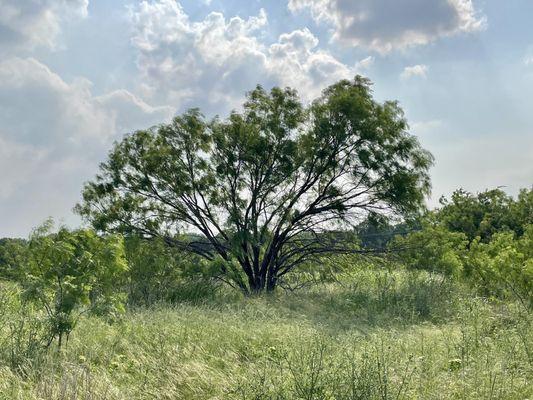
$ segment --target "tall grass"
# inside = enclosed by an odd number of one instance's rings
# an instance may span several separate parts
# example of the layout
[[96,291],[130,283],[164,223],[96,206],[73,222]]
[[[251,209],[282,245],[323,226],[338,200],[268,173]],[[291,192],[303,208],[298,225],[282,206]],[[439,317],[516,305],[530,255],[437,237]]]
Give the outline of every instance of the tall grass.
[[[382,399],[525,399],[533,396],[530,382],[533,377],[531,350],[533,339],[530,316],[515,303],[492,303],[476,296],[459,284],[429,273],[398,270],[362,269],[333,283],[319,285],[288,293],[281,292],[261,298],[245,299],[231,292],[203,293],[201,287],[179,295],[182,303],[133,309],[119,320],[109,321],[95,317],[85,317],[76,328],[67,347],[60,352],[51,351],[23,370],[15,367],[9,362],[9,324],[0,325],[2,345],[0,356],[0,399]],[[21,314],[20,304],[15,301],[16,292],[3,285],[3,294],[11,299],[3,309],[5,320]],[[30,337],[28,331],[19,331],[22,338]]]

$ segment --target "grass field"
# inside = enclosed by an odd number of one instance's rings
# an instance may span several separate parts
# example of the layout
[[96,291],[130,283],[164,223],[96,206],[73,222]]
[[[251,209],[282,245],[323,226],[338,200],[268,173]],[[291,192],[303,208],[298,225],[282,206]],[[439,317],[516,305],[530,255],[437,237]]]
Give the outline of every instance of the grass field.
[[335,282],[260,298],[245,299],[234,293],[221,291],[207,299],[133,310],[111,322],[98,317],[82,317],[67,345],[59,352],[53,347],[43,355],[32,348],[32,331],[38,329],[38,319],[31,311],[23,312],[17,304],[14,288],[2,285],[4,306],[1,317],[0,399],[462,399],[529,399],[533,397],[532,377],[533,335],[530,315],[517,304],[492,302],[476,296],[465,287],[424,272],[392,271],[374,269],[355,272]]

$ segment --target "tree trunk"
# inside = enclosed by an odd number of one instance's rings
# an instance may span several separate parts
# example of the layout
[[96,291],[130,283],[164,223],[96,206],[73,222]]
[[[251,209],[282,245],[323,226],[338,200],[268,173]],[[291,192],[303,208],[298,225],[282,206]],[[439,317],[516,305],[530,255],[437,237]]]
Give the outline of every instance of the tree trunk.
[[248,274],[248,286],[249,286],[247,294],[252,295],[257,295],[261,294],[265,292],[273,292],[276,287],[278,282],[277,277],[273,271],[273,265],[267,267],[265,271],[260,272],[256,274]]
[[249,277],[249,294],[253,295],[257,295],[262,293],[264,291],[265,287],[265,278],[263,277],[259,274],[260,275],[254,275]]
[[275,289],[277,285],[277,277],[275,276],[270,276],[267,281],[266,290],[268,292],[273,292]]

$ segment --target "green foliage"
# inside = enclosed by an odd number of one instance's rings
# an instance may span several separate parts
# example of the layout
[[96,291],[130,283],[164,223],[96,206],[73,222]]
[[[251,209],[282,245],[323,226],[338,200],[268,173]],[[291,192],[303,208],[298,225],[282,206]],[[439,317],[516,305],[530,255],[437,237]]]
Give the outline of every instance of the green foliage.
[[454,192],[451,202],[443,201],[443,207],[428,214],[422,222],[421,230],[410,233],[402,237],[398,235],[390,244],[390,248],[397,251],[398,259],[410,268],[441,272],[462,279],[479,288],[482,294],[490,297],[507,298],[511,297],[519,300],[529,310],[533,305],[533,271],[533,229],[531,224],[532,190],[521,190],[516,200],[497,189],[481,193],[476,197],[463,191]]
[[516,201],[512,202],[510,206],[513,217],[515,221],[519,221],[518,225],[522,227],[514,231],[518,236],[522,235],[525,231],[524,227],[529,225],[533,225],[533,186],[529,189],[524,188],[520,190],[518,195]]
[[23,266],[21,282],[27,299],[35,300],[45,309],[48,319],[50,336],[49,343],[57,336],[60,347],[64,335],[69,335],[81,314],[88,311],[99,314],[107,314],[123,311],[123,297],[116,289],[120,284],[120,280],[127,267],[125,259],[122,237],[116,236],[99,237],[91,230],[70,231],[64,227],[55,232],[51,231],[51,222],[47,222],[35,230],[30,238],[28,246],[27,264]]
[[33,369],[36,368],[44,355],[45,346],[48,336],[47,323],[40,313],[36,312],[35,307],[22,300],[22,292],[19,286],[11,282],[6,282],[0,281],[0,361],[2,361],[13,371],[24,375]]
[[20,266],[26,264],[27,246],[27,241],[20,239],[16,239],[4,238],[0,240],[0,278],[16,280],[20,277],[21,270]]
[[165,245],[162,241],[158,240],[147,241],[135,236],[125,239],[126,256],[128,264],[127,280],[128,290],[128,301],[133,304],[142,304],[146,305],[161,301],[168,300],[176,284],[181,278],[181,273],[178,263],[178,254],[170,247]]
[[159,239],[146,240],[137,236],[132,236],[125,239],[125,247],[128,270],[126,274],[126,281],[128,297],[128,302],[133,305],[151,305],[161,302],[195,301],[201,299],[214,297],[217,287],[214,282],[216,267],[207,265],[208,261],[201,259],[197,256],[168,245]]
[[[215,262],[219,268],[218,275],[247,293],[274,289],[281,277],[317,254],[345,252],[347,247],[316,234],[328,229],[332,223],[353,222],[370,213],[409,214],[420,210],[430,187],[428,171],[433,157],[420,146],[416,138],[407,132],[408,127],[402,111],[396,102],[378,103],[373,99],[369,81],[357,75],[352,81],[343,80],[325,89],[321,97],[306,108],[294,90],[275,88],[268,92],[259,86],[248,94],[241,113],[234,112],[225,119],[206,120],[198,109],[190,110],[168,124],[132,133],[115,145],[96,179],[85,186],[82,203],[76,208],[97,230],[136,234],[146,238],[161,238],[167,243]],[[192,237],[188,232],[198,232],[200,236]]]
[[467,237],[463,232],[452,232],[439,225],[426,223],[421,230],[409,234],[405,236],[396,236],[394,240],[389,244],[390,250],[399,251],[398,255],[400,260],[409,268],[420,269],[442,273],[446,275],[450,275],[459,278],[462,274],[465,253],[468,242]]
[[454,232],[463,232],[471,242],[478,236],[482,242],[488,242],[495,233],[512,229],[518,235],[522,235],[524,231],[524,225],[533,224],[533,189],[522,189],[516,200],[500,189],[488,190],[475,195],[460,189],[453,193],[450,200],[442,197],[441,202],[442,207],[435,214],[438,221],[447,229]]
[[500,232],[493,235],[492,240],[488,243],[484,243],[477,239],[471,244],[467,265],[470,276],[482,289],[485,294],[494,295],[501,297],[517,297],[526,308],[533,308],[533,225],[527,225],[522,236],[516,239],[513,232]]

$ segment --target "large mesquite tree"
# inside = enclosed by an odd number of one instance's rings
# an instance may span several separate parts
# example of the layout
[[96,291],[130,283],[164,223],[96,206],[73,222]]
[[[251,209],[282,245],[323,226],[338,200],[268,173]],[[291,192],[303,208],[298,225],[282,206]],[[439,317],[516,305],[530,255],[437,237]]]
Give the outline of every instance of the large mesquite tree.
[[248,94],[241,112],[234,112],[226,119],[206,120],[198,110],[194,109],[174,118],[172,122],[128,135],[114,147],[96,179],[85,186],[82,203],[76,209],[99,230],[139,234],[148,237],[161,237],[168,243],[205,257],[218,269],[219,276],[248,293],[274,289],[280,277],[320,253],[353,251],[338,234],[332,234],[335,224],[357,222],[370,213],[406,213],[419,209],[430,188],[428,173],[433,158],[407,130],[407,123],[398,104],[391,101],[380,104],[373,99],[368,79],[357,76],[353,81],[343,80],[325,89],[321,97],[307,107],[302,104],[295,90],[274,88],[269,93],[259,86]]

